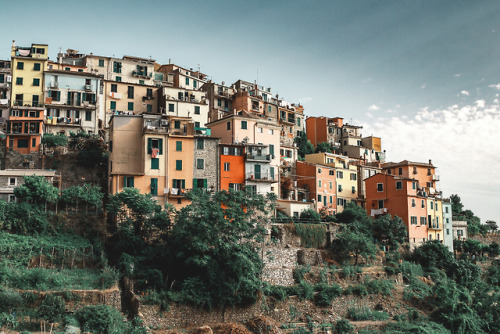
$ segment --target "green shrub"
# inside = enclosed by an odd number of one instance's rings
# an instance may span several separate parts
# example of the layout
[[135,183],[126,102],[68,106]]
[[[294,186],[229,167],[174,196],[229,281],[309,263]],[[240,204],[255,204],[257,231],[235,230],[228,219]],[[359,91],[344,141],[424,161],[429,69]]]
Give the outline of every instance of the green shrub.
[[410,282],[412,279],[417,277],[418,276],[422,277],[423,275],[424,277],[424,272],[422,266],[418,264],[410,263],[412,262],[403,261],[400,267],[403,278],[406,282]]
[[450,334],[450,331],[440,324],[431,321],[425,320],[426,321],[410,322],[405,322],[389,323],[385,329],[384,334],[403,334],[408,333],[431,334]]
[[123,316],[115,309],[107,305],[94,305],[90,306],[87,306],[75,312],[75,317],[80,324],[83,331],[106,334],[118,334],[126,332],[126,326]]
[[335,325],[335,332],[338,334],[347,334],[352,333],[354,332],[354,328],[352,324],[347,320],[346,319],[342,319],[338,321],[337,321]]
[[264,295],[273,297],[278,301],[282,301],[286,300],[288,296],[288,292],[286,287],[282,286],[273,285],[269,285],[265,287],[264,291]]
[[302,280],[299,285],[301,289],[299,294],[298,295],[299,299],[304,300],[312,300],[314,297],[314,288],[309,282]]
[[381,279],[379,280],[372,280],[367,283],[366,283],[368,291],[370,294],[374,294],[391,295],[392,291],[394,287],[394,283],[390,280],[385,279]]
[[296,234],[300,237],[302,246],[309,248],[320,248],[324,241],[326,237],[326,225],[322,224],[295,224],[295,228]]
[[305,209],[307,210],[303,210],[300,214],[300,221],[304,223],[317,224],[321,222],[321,215],[314,210],[312,209]]
[[322,307],[331,305],[333,299],[341,295],[342,293],[342,288],[338,285],[319,284],[315,286],[315,290],[318,292],[315,297],[314,299],[314,303],[318,306],[322,306]]
[[359,285],[349,286],[344,290],[344,294],[348,295],[350,294],[360,296],[364,296],[368,295],[368,290],[366,285],[364,284],[357,284]]
[[382,311],[374,311],[367,307],[363,306],[361,307],[352,307],[348,308],[348,312],[347,313],[349,318],[355,321],[360,321],[369,320],[376,321],[383,320],[387,320],[389,317],[387,313]]
[[11,314],[4,312],[0,312],[0,328],[4,327],[13,329],[17,327],[18,323],[15,318],[13,314]]
[[357,275],[358,274],[363,272],[363,271],[362,267],[358,266],[357,266],[346,265],[342,266],[342,271],[343,277],[347,278],[351,278]]
[[7,290],[4,290],[0,291],[0,312],[4,312],[9,313],[16,309],[24,304],[23,302],[24,302],[22,297],[18,292],[5,289]]
[[298,266],[294,269],[293,273],[293,277],[296,283],[300,283],[304,278],[305,274],[309,273],[311,271],[311,267],[308,265],[304,266]]
[[37,310],[38,317],[45,320],[49,321],[50,323],[54,323],[61,319],[65,311],[65,303],[63,298],[59,296],[51,295],[53,294],[48,294],[41,303]]

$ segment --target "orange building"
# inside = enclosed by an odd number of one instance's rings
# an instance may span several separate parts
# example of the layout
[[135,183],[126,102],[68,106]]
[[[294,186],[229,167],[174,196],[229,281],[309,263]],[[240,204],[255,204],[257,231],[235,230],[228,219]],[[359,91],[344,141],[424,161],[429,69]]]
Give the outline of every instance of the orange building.
[[328,214],[334,214],[337,209],[337,194],[336,190],[337,186],[336,181],[336,172],[335,168],[324,165],[309,162],[297,161],[296,165],[297,183],[298,188],[303,190],[299,190],[299,200],[303,200],[316,202],[316,209],[318,212],[322,210],[327,210]]
[[238,190],[242,190],[245,184],[245,154],[243,145],[233,144],[221,144],[220,147],[220,190],[224,190],[226,191],[230,189],[238,191]]
[[342,136],[343,118],[338,117],[332,118],[322,116],[320,117],[308,117],[306,120],[307,137],[315,147],[319,143],[324,142],[328,142],[340,150]]
[[44,109],[39,107],[25,106],[16,106],[11,109],[9,118],[7,121],[7,150],[14,150],[22,154],[29,154],[33,152],[39,152],[40,148],[42,131],[42,127],[44,116]]
[[410,178],[415,180],[418,182],[417,187],[428,194],[432,195],[440,193],[436,189],[436,182],[439,181],[439,177],[436,172],[436,168],[430,159],[428,163],[412,162],[405,160],[398,163],[388,163],[382,164],[382,169],[384,173],[404,178]]
[[418,181],[411,178],[396,176],[382,173],[378,173],[365,180],[366,194],[366,209],[369,215],[373,217],[386,214],[390,214],[392,217],[397,216],[401,218],[407,227],[409,240],[411,246],[416,247],[426,241],[428,237],[426,198],[425,193],[418,189]]

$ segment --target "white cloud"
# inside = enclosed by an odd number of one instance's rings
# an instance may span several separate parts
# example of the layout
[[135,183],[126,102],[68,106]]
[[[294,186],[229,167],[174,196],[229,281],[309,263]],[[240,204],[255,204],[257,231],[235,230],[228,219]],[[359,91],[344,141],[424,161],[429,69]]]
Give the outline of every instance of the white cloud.
[[372,111],[376,111],[380,109],[377,105],[373,104],[372,105],[368,107],[368,110]]
[[446,197],[454,193],[459,194],[466,208],[471,209],[484,221],[488,219],[500,221],[500,213],[497,209],[499,196],[500,180],[497,176],[497,170],[500,163],[500,142],[498,132],[500,128],[500,105],[489,105],[483,100],[478,100],[473,104],[461,106],[453,105],[445,109],[431,110],[427,107],[421,109],[407,119],[393,114],[377,118],[363,125],[365,133],[371,133],[382,138],[383,149],[387,150],[387,161],[400,161],[405,160],[427,162],[430,158],[441,176],[440,187]]
[[461,74],[459,73],[452,75],[457,78],[461,76]]
[[469,96],[470,94],[468,91],[464,90],[463,90],[459,93],[466,96]]
[[299,103],[303,104],[309,102],[310,102],[314,99],[310,97],[302,97],[304,98],[299,98]]
[[500,82],[499,84],[494,85],[490,85],[487,87],[493,88],[497,90],[500,90]]

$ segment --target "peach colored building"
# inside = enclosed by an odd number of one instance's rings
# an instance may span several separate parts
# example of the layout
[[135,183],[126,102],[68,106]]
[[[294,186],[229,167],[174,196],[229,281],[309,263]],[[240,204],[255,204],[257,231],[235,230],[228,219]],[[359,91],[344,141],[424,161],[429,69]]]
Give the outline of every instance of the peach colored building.
[[436,167],[433,165],[431,160],[427,163],[405,161],[397,163],[388,163],[382,164],[382,169],[384,173],[400,177],[413,179],[417,181],[419,190],[425,191],[427,195],[434,195],[441,193],[436,189],[437,181],[439,181],[439,177],[436,171]]
[[334,214],[337,210],[337,192],[336,171],[334,167],[328,166],[321,164],[301,161],[297,161],[296,165],[297,181],[297,185],[299,189],[299,200],[304,200],[316,203],[315,204],[315,208],[318,212],[325,211],[329,214]]
[[386,214],[400,217],[404,222],[408,230],[408,234],[409,242],[412,248],[417,247],[428,239],[427,210],[427,198],[418,188],[418,182],[414,179],[386,174],[382,173],[378,173],[365,180],[366,190],[366,209],[368,214],[373,217]]

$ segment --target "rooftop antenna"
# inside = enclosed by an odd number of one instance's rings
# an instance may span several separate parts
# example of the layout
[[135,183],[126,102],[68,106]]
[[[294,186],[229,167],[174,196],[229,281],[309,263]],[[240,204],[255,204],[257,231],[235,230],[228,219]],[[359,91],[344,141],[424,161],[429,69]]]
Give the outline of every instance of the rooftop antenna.
[[257,78],[256,83],[258,86],[258,80],[259,82],[258,75],[258,67],[257,69]]
[[199,64],[197,64],[198,72],[202,73],[201,72],[201,65]]

